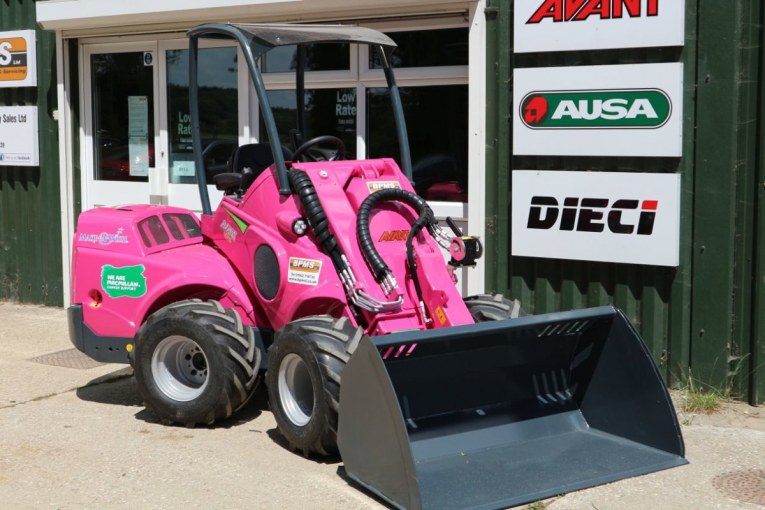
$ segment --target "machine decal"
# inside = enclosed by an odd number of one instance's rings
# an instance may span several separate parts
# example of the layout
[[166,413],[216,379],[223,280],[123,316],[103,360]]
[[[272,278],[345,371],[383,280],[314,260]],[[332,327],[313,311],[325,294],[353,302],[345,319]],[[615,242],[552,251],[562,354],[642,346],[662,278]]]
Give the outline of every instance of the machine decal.
[[102,232],[99,234],[94,234],[80,233],[78,237],[78,242],[98,244],[102,246],[107,246],[114,243],[121,244],[129,244],[128,236],[122,235],[124,229],[120,226],[114,234],[106,232]]
[[288,278],[288,282],[304,285],[316,286],[319,282],[322,263],[320,260],[290,257],[289,261]]
[[118,267],[110,265],[103,265],[101,271],[101,286],[108,296],[112,298],[118,298],[122,297],[137,298],[143,297],[147,291],[146,278],[144,275],[145,266],[141,265]]
[[438,318],[439,322],[442,326],[446,324],[447,320],[446,316],[441,306],[437,306],[435,310],[437,319]]
[[229,224],[227,220],[223,220],[220,225],[221,228],[224,234],[225,239],[230,243],[235,243],[238,233],[236,229]]
[[224,209],[225,211],[231,218],[235,223],[241,232],[242,233],[244,234],[249,225],[249,224],[244,221],[235,215],[230,211],[226,209]]
[[366,183],[370,193],[373,193],[385,189],[401,189],[401,184],[397,181],[370,181]]
[[410,230],[392,230],[390,231],[384,231],[378,240],[380,242],[406,241]]

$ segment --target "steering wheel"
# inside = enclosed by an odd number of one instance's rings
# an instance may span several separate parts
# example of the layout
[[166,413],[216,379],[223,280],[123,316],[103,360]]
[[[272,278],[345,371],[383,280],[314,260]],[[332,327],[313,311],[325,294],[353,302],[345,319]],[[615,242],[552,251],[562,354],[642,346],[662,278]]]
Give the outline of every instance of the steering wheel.
[[[344,142],[340,139],[331,135],[323,135],[311,139],[303,143],[294,152],[292,157],[293,161],[301,161],[300,157],[306,157],[311,161],[332,161],[344,159],[346,150]],[[315,145],[328,144],[334,146],[335,150],[334,154],[327,158],[311,154],[310,151]]]

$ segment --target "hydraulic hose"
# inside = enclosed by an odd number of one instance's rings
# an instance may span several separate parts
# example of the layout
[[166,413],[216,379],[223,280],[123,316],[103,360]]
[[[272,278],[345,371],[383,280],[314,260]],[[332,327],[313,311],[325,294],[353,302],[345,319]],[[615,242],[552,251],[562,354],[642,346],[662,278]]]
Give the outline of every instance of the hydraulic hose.
[[[422,228],[431,225],[434,221],[433,212],[424,199],[409,191],[396,188],[388,188],[373,193],[362,202],[357,215],[357,234],[362,253],[368,265],[378,282],[392,272],[380,256],[375,246],[369,230],[370,216],[374,207],[383,202],[390,202],[395,201],[402,202],[413,207],[419,216],[410,231],[407,241],[407,254],[411,269],[414,271],[412,240]],[[412,277],[417,280],[415,272]]]
[[308,222],[321,248],[331,259],[337,270],[341,271],[345,268],[344,255],[334,236],[329,229],[329,222],[325,212],[320,202],[314,186],[308,175],[302,170],[293,169],[288,172],[288,178],[294,193],[298,195]]

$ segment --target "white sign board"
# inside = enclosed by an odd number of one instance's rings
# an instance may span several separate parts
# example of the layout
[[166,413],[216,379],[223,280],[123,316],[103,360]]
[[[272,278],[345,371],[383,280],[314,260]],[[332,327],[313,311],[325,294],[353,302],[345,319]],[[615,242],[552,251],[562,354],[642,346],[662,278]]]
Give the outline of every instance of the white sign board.
[[675,267],[679,265],[680,199],[680,174],[666,174],[516,170],[512,174],[512,255],[547,258],[639,264]]
[[516,69],[514,73],[513,126],[513,145],[515,155],[628,156],[681,157],[682,151],[683,64],[678,63],[590,66]]
[[0,107],[0,166],[39,166],[38,131],[38,108],[34,106],[14,106],[10,107]]
[[514,3],[514,49],[515,53],[622,48],[672,46],[684,46],[684,24],[685,2],[681,0],[521,0]]
[[36,34],[34,30],[25,30],[21,31],[0,32],[0,88],[37,86],[36,54]]
[[128,101],[129,173],[130,177],[144,177],[148,176],[150,155],[148,139],[148,96],[128,96]]

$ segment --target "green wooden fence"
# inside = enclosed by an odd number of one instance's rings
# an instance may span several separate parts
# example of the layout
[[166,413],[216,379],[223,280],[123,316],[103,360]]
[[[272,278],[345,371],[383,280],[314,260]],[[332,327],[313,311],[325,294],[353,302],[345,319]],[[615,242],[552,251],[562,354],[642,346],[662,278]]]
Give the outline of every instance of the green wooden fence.
[[[489,0],[486,14],[488,19],[487,164],[487,288],[516,296],[534,313],[586,307],[612,303],[623,309],[640,330],[669,383],[682,386],[691,376],[695,381],[753,403],[765,401],[765,251],[765,167],[763,163],[765,100],[762,0],[686,0],[685,47],[665,48],[526,54],[513,54],[513,2]],[[512,157],[512,83],[513,68],[662,62],[684,62],[684,141],[682,158],[654,158]],[[601,170],[680,173],[682,186],[681,211],[680,266],[676,268],[510,257],[511,173],[512,169]]]
[[[0,299],[60,306],[63,300],[61,242],[61,223],[57,123],[53,116],[56,108],[56,77],[55,39],[53,33],[37,30],[37,59],[38,87],[0,88],[0,106],[38,106],[40,167],[0,166]],[[31,0],[7,0],[0,4],[0,31],[36,29],[35,3]]]

